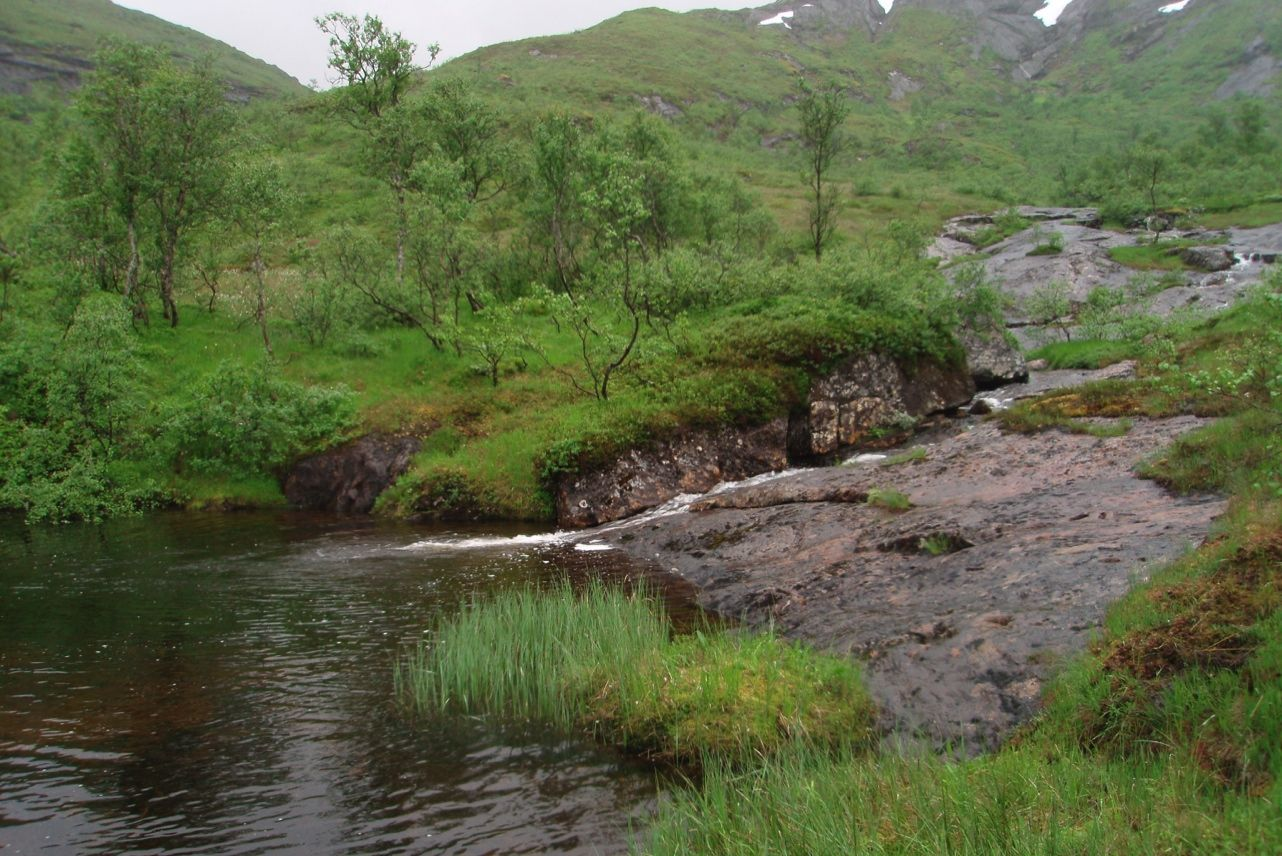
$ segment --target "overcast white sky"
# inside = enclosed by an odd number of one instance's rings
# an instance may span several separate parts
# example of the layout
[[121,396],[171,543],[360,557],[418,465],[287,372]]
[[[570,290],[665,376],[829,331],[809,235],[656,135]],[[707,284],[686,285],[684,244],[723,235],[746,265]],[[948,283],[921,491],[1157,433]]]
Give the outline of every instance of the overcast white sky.
[[[306,84],[309,80],[327,81],[327,40],[312,23],[314,18],[332,11],[377,15],[389,26],[421,46],[438,41],[444,58],[461,55],[478,47],[526,37],[564,33],[586,28],[629,9],[658,6],[676,11],[715,7],[736,9],[764,5],[767,0],[464,0],[270,0],[116,0],[118,5],[138,9],[203,32],[284,69]],[[418,59],[426,62],[425,52]]]
[[[327,83],[327,40],[312,23],[314,18],[332,11],[378,15],[385,23],[420,45],[439,42],[443,58],[461,55],[477,47],[526,37],[564,33],[588,27],[632,8],[656,5],[676,11],[713,7],[736,9],[764,5],[769,0],[464,0],[295,0],[115,0],[119,5],[138,9],[203,32],[284,69],[304,83],[314,80]],[[1049,25],[1071,0],[1050,0],[1038,15]],[[887,9],[894,0],[878,0]]]

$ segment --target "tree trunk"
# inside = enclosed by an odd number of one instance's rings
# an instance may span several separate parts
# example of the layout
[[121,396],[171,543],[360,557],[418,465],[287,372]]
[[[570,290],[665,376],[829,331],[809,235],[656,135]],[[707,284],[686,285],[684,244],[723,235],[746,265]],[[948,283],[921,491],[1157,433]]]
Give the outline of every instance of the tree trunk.
[[265,268],[260,251],[256,251],[253,263],[253,270],[256,278],[257,288],[256,320],[259,326],[266,351],[269,358],[275,358],[269,335],[268,327],[266,322],[265,301]]
[[164,316],[170,323],[171,327],[177,327],[179,323],[179,315],[174,297],[174,271],[176,252],[176,238],[171,238],[163,250],[161,277],[161,294]]
[[125,295],[126,301],[129,305],[135,322],[148,323],[146,308],[139,287],[139,281],[141,261],[137,235],[136,224],[130,219],[127,229],[129,242],[129,260],[126,274]]
[[398,283],[403,282],[406,259],[406,247],[408,240],[408,217],[406,209],[405,189],[403,180],[398,176],[393,178],[393,187],[396,200],[397,212],[397,253],[396,264]]

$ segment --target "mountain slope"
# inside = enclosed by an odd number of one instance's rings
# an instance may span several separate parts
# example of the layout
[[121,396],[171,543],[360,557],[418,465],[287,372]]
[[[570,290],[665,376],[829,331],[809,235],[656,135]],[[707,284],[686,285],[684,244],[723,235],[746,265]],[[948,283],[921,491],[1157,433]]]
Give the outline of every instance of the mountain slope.
[[1258,98],[1265,107],[1278,105],[1282,47],[1282,5],[1273,0],[1192,0],[1180,11],[1164,11],[1170,0],[1073,0],[1056,26],[1046,27],[1034,15],[1042,0],[901,0],[885,15],[876,0],[783,0],[761,9],[677,14],[651,8],[630,12],[578,33],[489,46],[448,63],[430,75],[463,77],[516,118],[556,107],[593,113],[645,108],[666,117],[714,159],[724,163],[729,147],[734,164],[777,187],[792,183],[795,158],[786,157],[796,120],[791,106],[798,78],[839,84],[850,97],[853,162],[843,169],[853,188],[937,199],[950,187],[987,201],[1054,201],[1052,175],[1065,158],[1083,161],[1148,131],[1175,144],[1189,137],[1227,98]]
[[180,61],[191,61],[208,55],[213,58],[215,68],[228,83],[235,98],[291,96],[305,90],[303,86],[281,70],[200,33],[141,12],[122,8],[107,0],[5,0],[0,5],[0,92],[25,94],[44,85],[75,86],[82,74],[91,69],[92,56],[104,38],[117,38],[162,47]]

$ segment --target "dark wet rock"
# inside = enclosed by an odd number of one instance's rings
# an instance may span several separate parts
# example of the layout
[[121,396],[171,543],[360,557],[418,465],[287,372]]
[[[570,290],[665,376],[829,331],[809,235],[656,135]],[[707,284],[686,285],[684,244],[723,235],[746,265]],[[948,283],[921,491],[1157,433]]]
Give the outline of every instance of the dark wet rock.
[[1029,371],[1020,348],[1007,338],[1005,330],[1000,328],[977,330],[967,328],[959,333],[959,340],[966,353],[967,363],[973,382],[978,390],[988,390],[1012,383],[1023,382],[1028,379]]
[[1181,260],[1191,266],[1206,272],[1218,272],[1230,269],[1236,261],[1231,253],[1222,247],[1189,247],[1183,249],[1180,253]]
[[693,431],[650,447],[629,450],[607,466],[564,478],[556,490],[557,521],[561,526],[582,527],[618,520],[659,505],[681,494],[695,494],[707,491],[719,483],[781,469],[787,465],[786,444],[787,421],[781,418],[753,429],[725,428]]
[[[1105,439],[1052,432],[1029,436],[1001,433],[994,423],[955,423],[937,435],[925,461],[893,467],[855,465],[808,470],[724,491],[695,504],[697,511],[604,530],[600,537],[635,555],[675,570],[699,588],[701,605],[755,625],[771,624],[788,636],[863,658],[886,726],[941,742],[962,740],[974,752],[991,745],[1037,710],[1040,688],[1058,662],[1082,648],[1110,604],[1126,592],[1132,579],[1201,540],[1225,503],[1214,496],[1175,496],[1132,474],[1136,462],[1205,422],[1192,417],[1137,422],[1126,436]],[[893,514],[854,500],[874,487],[892,488],[910,496],[914,508]],[[936,550],[944,535],[957,540],[957,550]]]
[[788,450],[793,459],[805,459],[826,455],[860,443],[907,418],[910,426],[913,419],[965,406],[973,396],[974,386],[965,368],[929,362],[907,369],[891,358],[875,354],[846,359],[830,376],[812,385],[806,413],[793,418],[789,431]]
[[300,509],[346,513],[366,513],[370,511],[379,495],[407,470],[411,459],[422,445],[417,438],[380,435],[371,435],[297,462],[282,483],[285,496],[291,505]]
[[972,402],[968,409],[968,413],[973,416],[983,416],[992,413],[992,405],[985,399],[979,398]]
[[823,503],[865,503],[868,499],[868,491],[861,487],[849,485],[801,485],[768,482],[752,489],[743,489],[706,497],[692,504],[689,510],[693,513],[729,508],[740,509],[775,507],[790,504]]

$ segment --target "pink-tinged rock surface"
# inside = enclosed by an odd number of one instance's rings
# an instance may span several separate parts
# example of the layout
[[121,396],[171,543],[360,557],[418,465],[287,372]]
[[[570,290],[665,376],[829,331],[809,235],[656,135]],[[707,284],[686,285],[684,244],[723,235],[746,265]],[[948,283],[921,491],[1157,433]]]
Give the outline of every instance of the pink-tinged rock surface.
[[[676,571],[698,587],[703,606],[754,625],[772,624],[788,636],[863,658],[887,728],[984,749],[1037,710],[1043,683],[1064,659],[1083,649],[1110,604],[1124,595],[1136,578],[1201,542],[1226,503],[1215,496],[1177,496],[1133,474],[1136,463],[1205,422],[1186,417],[1137,423],[1126,436],[1106,439],[1051,431],[1031,436],[1004,434],[992,423],[953,421],[931,437],[925,461],[889,466],[866,464],[815,469],[707,498],[687,513],[603,531],[603,538],[638,557]],[[866,505],[864,499],[873,487],[897,490],[910,497],[915,507],[899,514]]]

